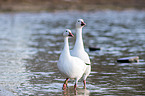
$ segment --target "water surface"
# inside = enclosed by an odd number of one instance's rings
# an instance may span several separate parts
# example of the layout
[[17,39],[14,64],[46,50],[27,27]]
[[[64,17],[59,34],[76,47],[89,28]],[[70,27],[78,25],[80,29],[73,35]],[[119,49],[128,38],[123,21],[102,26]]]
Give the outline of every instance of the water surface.
[[[104,95],[110,96],[126,95],[130,96],[135,95],[145,95],[144,79],[145,77],[145,29],[145,11],[125,10],[127,11],[113,11],[107,10],[109,11],[85,12],[64,12],[48,13],[44,12],[40,13],[1,13],[0,16],[0,73],[0,86],[3,90],[2,95],[8,91],[9,96],[13,96],[12,94],[19,96],[32,96],[73,95],[81,95],[85,96]],[[90,75],[87,80],[87,90],[83,89],[83,85],[80,79],[78,86],[77,91],[73,91],[73,85],[74,83],[71,79],[69,82],[69,88],[65,91],[62,90],[62,85],[65,79],[61,75],[58,70],[56,65],[60,54],[63,47],[63,40],[62,33],[66,28],[70,28],[75,35],[75,23],[77,18],[83,18],[87,25],[83,29],[83,35],[85,47],[86,51],[89,53],[92,64],[92,71]],[[140,56],[140,63],[117,63],[116,60],[122,57],[127,57],[130,56]],[[97,46],[103,49],[100,51],[90,52],[88,49],[89,46]],[[70,38],[70,48],[73,48],[75,38]]]

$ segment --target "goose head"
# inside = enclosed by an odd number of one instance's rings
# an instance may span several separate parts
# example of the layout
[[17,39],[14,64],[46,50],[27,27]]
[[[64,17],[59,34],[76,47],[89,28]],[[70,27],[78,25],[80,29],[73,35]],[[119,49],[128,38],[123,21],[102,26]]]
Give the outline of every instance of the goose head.
[[66,29],[64,33],[63,31],[63,36],[66,37],[74,37],[74,35],[72,34],[70,29]]
[[81,28],[85,26],[87,24],[83,22],[85,21],[82,19],[78,19],[76,23],[76,27],[79,28]]

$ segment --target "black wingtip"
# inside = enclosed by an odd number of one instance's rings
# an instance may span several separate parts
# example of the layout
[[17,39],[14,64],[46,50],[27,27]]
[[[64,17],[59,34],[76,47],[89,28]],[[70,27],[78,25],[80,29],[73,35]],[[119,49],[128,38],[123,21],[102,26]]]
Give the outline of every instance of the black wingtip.
[[91,65],[92,64],[84,63],[87,65]]

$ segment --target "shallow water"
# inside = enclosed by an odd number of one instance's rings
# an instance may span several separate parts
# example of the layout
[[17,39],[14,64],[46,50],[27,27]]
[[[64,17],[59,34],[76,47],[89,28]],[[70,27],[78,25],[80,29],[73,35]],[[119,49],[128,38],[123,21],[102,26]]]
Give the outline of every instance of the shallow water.
[[[145,77],[145,29],[145,11],[136,11],[132,10],[124,11],[113,11],[107,10],[109,11],[87,12],[66,12],[44,13],[46,12],[38,13],[0,13],[0,74],[0,86],[5,90],[2,94],[8,91],[12,93],[6,96],[13,96],[12,94],[18,96],[36,96],[69,95],[81,95],[85,96],[104,95],[111,96],[126,95],[130,96],[135,95],[145,95],[144,79]],[[62,90],[62,85],[65,79],[61,75],[58,70],[56,65],[63,45],[62,33],[66,28],[70,28],[75,35],[75,21],[79,18],[83,18],[87,24],[83,29],[83,35],[85,46],[86,51],[89,53],[92,64],[92,71],[90,75],[87,80],[87,90],[83,89],[83,85],[81,80],[78,85],[77,91],[73,91],[73,85],[74,83],[71,79],[69,82],[69,88],[65,91]],[[127,57],[130,56],[140,56],[140,63],[117,63],[116,60],[122,57]],[[88,49],[89,46],[97,46],[102,48],[101,51],[90,52]],[[70,48],[73,48],[75,38],[70,38]]]

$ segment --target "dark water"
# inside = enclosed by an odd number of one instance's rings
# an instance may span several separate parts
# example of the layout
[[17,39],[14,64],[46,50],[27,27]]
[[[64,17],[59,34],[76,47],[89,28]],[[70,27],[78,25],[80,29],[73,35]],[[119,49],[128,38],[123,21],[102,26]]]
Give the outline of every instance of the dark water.
[[[145,60],[145,11],[111,11],[107,11],[89,12],[67,12],[45,13],[46,12],[38,13],[1,13],[0,16],[0,81],[1,95],[5,96],[4,94],[10,94],[6,96],[14,96],[12,94],[19,96],[48,96],[65,95],[63,96],[78,94],[76,95],[89,96],[101,95],[114,96],[123,95],[132,96],[134,95],[141,96],[145,95]],[[82,82],[79,82],[77,91],[74,93],[73,86],[73,81],[69,80],[69,86],[68,90],[64,91],[62,90],[62,86],[64,79],[59,72],[56,65],[62,48],[63,44],[62,32],[67,28],[71,29],[74,34],[75,32],[75,21],[79,18],[83,18],[87,24],[83,30],[83,35],[85,46],[85,48],[89,54],[92,64],[92,71],[90,75],[87,80],[87,90],[83,89],[83,85]],[[117,63],[116,60],[122,57],[127,57],[130,56],[140,56],[140,63]],[[90,46],[98,46],[102,48],[102,51],[89,52],[88,47]],[[72,48],[74,44],[75,38],[69,39],[71,48]]]

